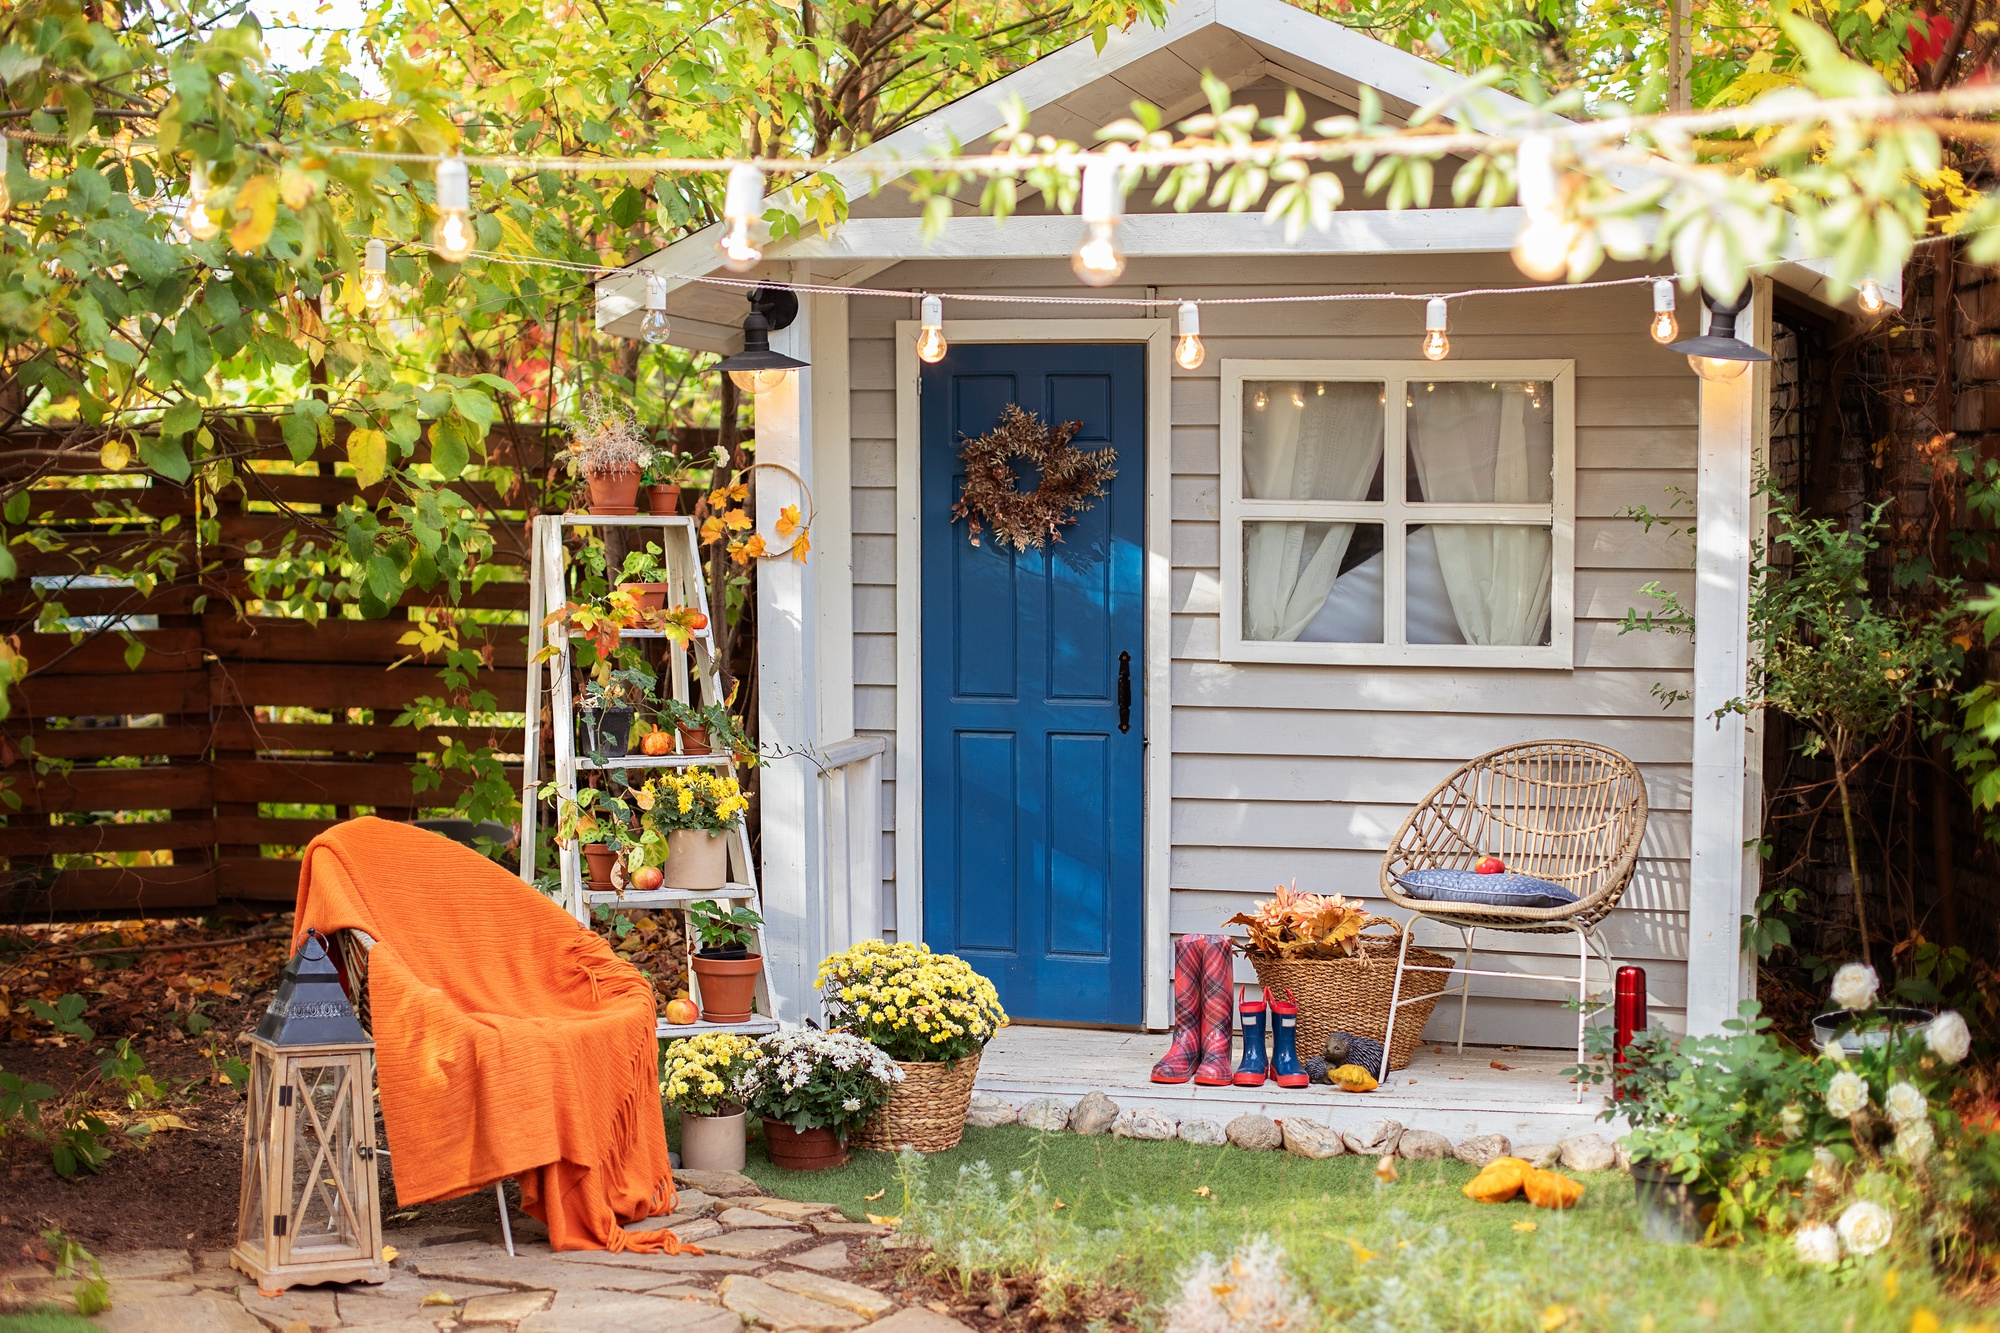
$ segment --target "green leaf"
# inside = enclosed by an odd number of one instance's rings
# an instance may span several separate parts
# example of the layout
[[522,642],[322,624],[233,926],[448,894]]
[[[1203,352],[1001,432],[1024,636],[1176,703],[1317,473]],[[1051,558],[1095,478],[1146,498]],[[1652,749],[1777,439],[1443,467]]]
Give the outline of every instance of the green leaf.
[[434,422],[430,431],[433,464],[447,480],[456,478],[463,472],[469,461],[468,433],[462,421],[455,414]]
[[195,429],[201,421],[202,409],[200,404],[191,400],[183,399],[168,408],[161,420],[161,431],[163,436],[174,439],[184,435]]
[[370,557],[366,569],[368,589],[384,603],[394,603],[402,594],[404,589],[401,575],[396,563],[387,555],[379,552]]
[[281,433],[294,462],[303,463],[311,457],[319,446],[319,426],[314,418],[295,408],[280,419]]
[[168,439],[155,437],[141,436],[137,440],[138,452],[143,462],[156,473],[176,483],[185,483],[191,475],[189,460],[178,438]]
[[125,663],[130,671],[136,671],[146,655],[146,645],[135,637],[128,640],[123,656]]
[[7,522],[18,525],[26,522],[30,512],[31,495],[28,491],[22,490],[9,497],[4,506],[4,517]]

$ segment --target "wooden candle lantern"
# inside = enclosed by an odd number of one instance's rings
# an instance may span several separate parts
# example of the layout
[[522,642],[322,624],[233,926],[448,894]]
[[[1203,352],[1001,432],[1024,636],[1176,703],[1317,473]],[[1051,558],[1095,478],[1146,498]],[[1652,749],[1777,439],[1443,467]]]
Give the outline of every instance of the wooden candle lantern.
[[390,1274],[382,1254],[372,1096],[373,1043],[356,1018],[322,936],[312,931],[284,971],[277,994],[250,1039],[251,1067],[237,1241],[230,1261],[270,1295],[296,1285],[349,1281],[384,1282]]

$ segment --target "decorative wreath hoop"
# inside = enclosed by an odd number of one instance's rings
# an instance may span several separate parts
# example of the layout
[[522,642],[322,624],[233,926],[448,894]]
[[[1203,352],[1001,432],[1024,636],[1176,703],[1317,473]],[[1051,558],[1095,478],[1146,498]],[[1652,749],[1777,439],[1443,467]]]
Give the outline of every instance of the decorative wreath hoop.
[[[1008,404],[993,432],[964,442],[959,454],[967,469],[964,490],[951,512],[952,520],[967,519],[971,544],[978,547],[983,528],[990,525],[997,541],[1023,551],[1063,540],[1061,532],[1091,508],[1091,500],[1105,495],[1115,475],[1116,450],[1109,448],[1086,452],[1073,448],[1069,442],[1081,427],[1080,421],[1047,425],[1017,404]],[[1040,485],[1025,491],[1020,489],[1012,460],[1019,458],[1040,468]]]

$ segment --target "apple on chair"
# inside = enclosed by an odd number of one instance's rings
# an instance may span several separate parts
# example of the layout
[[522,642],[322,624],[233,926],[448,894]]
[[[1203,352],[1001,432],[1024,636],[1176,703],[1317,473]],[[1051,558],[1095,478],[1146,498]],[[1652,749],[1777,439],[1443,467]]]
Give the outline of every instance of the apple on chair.
[[1475,865],[1474,870],[1477,875],[1494,875],[1506,873],[1506,867],[1501,858],[1489,854],[1481,857]]

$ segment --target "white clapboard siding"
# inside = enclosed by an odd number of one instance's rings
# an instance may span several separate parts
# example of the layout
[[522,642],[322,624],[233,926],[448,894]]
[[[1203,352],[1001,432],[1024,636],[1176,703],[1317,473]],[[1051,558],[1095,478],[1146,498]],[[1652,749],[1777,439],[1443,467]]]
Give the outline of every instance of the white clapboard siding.
[[[1148,479],[1171,495],[1171,789],[1171,933],[1210,932],[1282,882],[1379,901],[1380,851],[1411,805],[1466,757],[1510,743],[1567,736],[1610,744],[1640,763],[1654,810],[1638,874],[1604,934],[1616,957],[1646,966],[1655,1016],[1673,1024],[1685,1005],[1691,715],[1685,702],[1663,705],[1658,693],[1690,688],[1691,647],[1685,636],[1619,631],[1628,609],[1656,610],[1648,582],[1692,596],[1691,543],[1662,525],[1647,531],[1630,513],[1674,514],[1676,492],[1693,493],[1697,389],[1682,360],[1646,338],[1650,292],[1636,287],[1454,301],[1450,312],[1453,358],[1574,360],[1577,474],[1575,670],[1402,668],[1228,663],[1219,659],[1220,366],[1225,359],[1415,359],[1424,311],[1418,302],[1336,302],[1270,308],[1209,306],[1201,312],[1207,361],[1170,384],[1172,477]],[[850,321],[857,730],[889,731],[895,717],[895,424],[895,321],[915,315],[909,302],[855,297]],[[1358,290],[1420,292],[1521,282],[1506,257],[1459,254],[1340,259],[1275,255],[1133,260],[1116,294],[1184,298]],[[1562,1046],[1574,1041],[1574,1019],[1556,989],[1506,977],[1476,983],[1467,1037],[1479,1042]],[[1074,295],[1080,290],[1059,260],[906,261],[872,279],[883,286],[995,294]],[[1499,971],[1562,971],[1574,965],[1573,938],[1482,933],[1485,965]],[[1059,342],[1061,320],[1096,316],[1088,307],[946,303],[946,318],[1038,319]],[[1435,1040],[1457,1035],[1456,1004],[1442,1004],[1426,1035]],[[884,822],[894,823],[893,770],[885,767]],[[884,874],[893,876],[892,828],[885,834]],[[893,919],[893,884],[884,884],[885,919]]]

